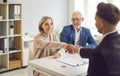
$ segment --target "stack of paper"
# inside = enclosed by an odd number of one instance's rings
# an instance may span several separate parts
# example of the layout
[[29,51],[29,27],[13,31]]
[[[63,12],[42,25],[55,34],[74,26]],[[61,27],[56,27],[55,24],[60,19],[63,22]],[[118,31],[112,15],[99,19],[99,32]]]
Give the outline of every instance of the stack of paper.
[[58,59],[56,60],[60,62],[61,62],[74,67],[79,66],[85,63],[81,60],[83,59],[78,59],[70,57],[66,57],[68,58]]

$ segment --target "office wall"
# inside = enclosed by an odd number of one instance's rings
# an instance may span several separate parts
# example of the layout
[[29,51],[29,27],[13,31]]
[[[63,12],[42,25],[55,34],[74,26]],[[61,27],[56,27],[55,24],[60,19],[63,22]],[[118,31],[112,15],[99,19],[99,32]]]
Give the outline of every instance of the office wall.
[[30,34],[34,34],[38,33],[38,24],[41,17],[47,15],[47,16],[51,16],[52,17],[54,21],[54,24],[55,30],[56,28],[60,30],[64,25],[68,24],[68,0],[22,0],[23,6],[23,17],[22,15],[23,19],[23,32],[29,32]]
[[[7,0],[7,2],[22,2],[22,0]],[[3,0],[0,0],[0,2],[3,2]]]
[[[47,15],[47,16],[51,16],[53,18],[54,22],[54,27],[60,30],[62,29],[64,25],[68,24],[69,20],[68,19],[69,14],[68,13],[68,1],[70,0],[8,0],[8,2],[22,2],[23,6],[21,7],[23,7],[22,12],[22,23],[23,27],[22,25],[23,35],[25,32],[29,32],[28,33],[33,35],[37,33],[38,33],[38,24],[41,17]],[[1,0],[0,0],[1,3],[3,1]]]

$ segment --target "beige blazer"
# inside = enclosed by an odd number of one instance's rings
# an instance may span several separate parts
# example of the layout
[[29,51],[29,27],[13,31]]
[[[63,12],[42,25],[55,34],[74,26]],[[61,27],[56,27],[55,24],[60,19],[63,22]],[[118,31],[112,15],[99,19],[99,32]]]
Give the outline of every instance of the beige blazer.
[[33,60],[34,59],[40,58],[53,55],[55,53],[60,49],[64,48],[65,44],[66,43],[60,42],[59,41],[56,35],[52,33],[48,36],[50,37],[47,37],[45,33],[42,32],[40,33],[39,34],[35,36],[33,44],[33,51],[34,49],[33,54],[33,58],[34,56]]

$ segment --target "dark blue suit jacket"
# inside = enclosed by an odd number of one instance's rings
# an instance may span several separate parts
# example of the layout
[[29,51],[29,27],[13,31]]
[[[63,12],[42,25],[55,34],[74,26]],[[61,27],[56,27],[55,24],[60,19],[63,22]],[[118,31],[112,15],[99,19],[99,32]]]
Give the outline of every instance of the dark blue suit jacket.
[[120,76],[120,34],[117,33],[119,32],[116,32],[112,33],[106,36],[98,46],[94,49],[86,48],[82,48],[80,51],[80,56],[84,58],[89,58],[89,62],[88,75],[86,76]]
[[[96,43],[93,38],[90,32],[90,30],[84,27],[81,27],[80,36],[80,41],[79,45],[80,45],[84,47],[93,48],[95,48],[97,44]],[[74,46],[75,42],[75,30],[73,26],[74,25],[67,25],[69,26],[65,26],[60,34],[60,41],[63,42],[70,44],[73,44]],[[88,42],[88,46],[87,44]]]

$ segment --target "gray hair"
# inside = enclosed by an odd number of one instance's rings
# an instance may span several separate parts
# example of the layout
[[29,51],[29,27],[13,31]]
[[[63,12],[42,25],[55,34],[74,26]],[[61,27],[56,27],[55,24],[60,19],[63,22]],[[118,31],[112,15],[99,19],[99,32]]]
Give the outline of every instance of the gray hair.
[[51,17],[47,16],[43,16],[39,22],[39,27],[38,25],[39,32],[43,32],[43,29],[41,27],[43,24],[47,19],[51,19],[53,25],[53,19]]

